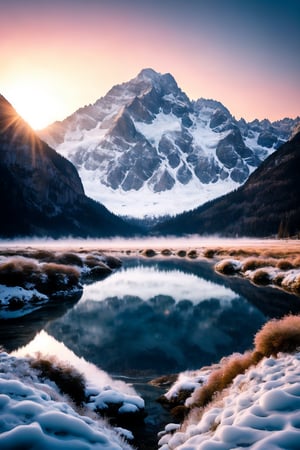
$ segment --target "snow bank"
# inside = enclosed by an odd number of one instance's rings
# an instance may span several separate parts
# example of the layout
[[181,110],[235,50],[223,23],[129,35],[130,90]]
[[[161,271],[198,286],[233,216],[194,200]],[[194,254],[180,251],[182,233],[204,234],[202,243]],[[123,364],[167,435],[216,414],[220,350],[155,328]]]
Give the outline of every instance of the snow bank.
[[300,440],[300,353],[292,354],[280,354],[278,358],[265,358],[254,368],[249,369],[245,374],[237,376],[221,402],[211,405],[198,420],[195,411],[190,417],[183,428],[173,434],[167,429],[161,435],[159,446],[160,450],[215,450],[230,450],[244,448],[250,448],[254,450],[277,450],[298,449]]
[[11,287],[0,284],[0,305],[1,309],[0,318],[7,318],[18,317],[29,313],[38,308],[44,304],[49,301],[48,296],[39,292],[35,289],[25,289],[19,286],[15,286]]
[[58,296],[78,299],[82,292],[82,283],[102,279],[111,273],[116,268],[122,264],[118,258],[104,255],[98,251],[77,253],[68,251],[64,252],[41,249],[31,249],[21,250],[21,255],[15,255],[8,248],[6,256],[4,251],[0,258],[0,318],[8,319],[23,316],[30,313]]
[[29,367],[28,361],[10,356],[1,352],[0,357],[0,448],[7,449],[16,449],[25,448],[49,450],[59,449],[64,450],[87,450],[92,449],[129,450],[132,448],[120,436],[103,421],[80,415],[69,406],[50,385],[45,383],[41,384],[36,376]]
[[205,383],[207,379],[209,374],[211,373],[211,369],[201,369],[197,371],[186,371],[179,374],[176,381],[164,396],[167,400],[171,402],[177,399],[182,391],[188,391],[192,393],[197,388]]
[[[259,258],[247,258],[243,261],[229,258],[225,258],[215,264],[215,270],[225,275],[233,275],[238,274],[258,285],[272,285],[283,288],[283,289],[296,294],[300,294],[300,269],[296,268],[284,270],[277,267],[276,265],[278,262],[275,258],[272,265],[270,259],[266,260]],[[250,260],[251,260],[253,267],[248,270]],[[288,268],[288,259],[286,262]]]
[[111,378],[106,372],[100,369],[93,364],[86,361],[83,357],[79,358],[61,342],[58,341],[43,330],[35,336],[35,338],[26,346],[13,353],[14,356],[29,356],[47,359],[55,364],[62,365],[70,365],[83,374],[85,381],[86,406],[93,411],[98,410],[104,410],[113,405],[118,405],[118,414],[132,413],[136,413],[144,409],[145,406],[143,398],[139,397],[133,387],[125,382]]

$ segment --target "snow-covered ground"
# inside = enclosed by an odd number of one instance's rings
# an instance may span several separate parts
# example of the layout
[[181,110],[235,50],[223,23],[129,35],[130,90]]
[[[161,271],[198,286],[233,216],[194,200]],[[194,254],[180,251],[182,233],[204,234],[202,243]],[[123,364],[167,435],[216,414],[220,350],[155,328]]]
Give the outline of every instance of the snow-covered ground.
[[119,414],[137,412],[145,407],[143,399],[137,395],[133,387],[122,381],[113,379],[104,371],[98,368],[93,364],[88,362],[82,357],[80,358],[63,344],[44,331],[40,331],[29,344],[21,348],[13,353],[14,356],[21,357],[29,356],[34,357],[44,358],[57,364],[67,364],[72,366],[85,376],[85,392],[87,399],[86,406],[92,410],[100,409],[102,410],[107,409],[109,405],[114,404],[119,405]]
[[300,269],[297,262],[297,267],[285,270],[276,266],[276,260],[269,262],[271,261],[266,260],[265,265],[263,259],[257,259],[260,267],[247,269],[247,261],[254,258],[247,258],[243,261],[226,257],[215,265],[216,270],[227,275],[237,273],[248,279],[256,284],[268,285],[274,285],[288,291],[295,293],[299,295],[300,291]]
[[[35,289],[25,289],[19,286],[8,286],[0,284],[0,308],[1,306],[0,318],[6,318],[19,317],[27,314],[40,307],[49,301],[49,297],[39,292]],[[13,308],[11,307],[12,303],[12,299],[17,306]],[[13,310],[16,308],[19,303],[21,309]]]
[[[144,409],[144,400],[138,396],[133,387],[122,381],[112,379],[107,373],[88,362],[83,358],[78,357],[62,343],[42,331],[26,346],[9,355],[5,353],[0,353],[0,448],[4,450],[35,449],[51,450],[58,449],[67,450],[76,449],[80,450],[99,449],[120,450],[131,449],[130,445],[122,438],[133,439],[132,433],[127,430],[118,427],[112,428],[95,413],[100,410],[104,412],[112,405],[117,405],[119,415],[136,413]],[[36,362],[41,360],[49,361],[55,367],[75,368],[83,377],[86,401],[77,409],[72,406],[72,400],[62,393],[54,382],[40,375],[38,367],[34,369],[30,362]]]
[[[280,354],[276,359],[272,357],[263,359],[257,366],[249,369],[245,374],[237,376],[232,385],[224,394],[223,398],[216,403],[208,406],[200,419],[189,419],[184,429],[179,429],[177,425],[169,424],[160,436],[159,446],[160,450],[240,450],[246,448],[254,450],[298,450],[300,446],[300,352],[293,354]],[[192,374],[183,374],[171,391],[167,395],[175,397],[180,389],[187,386],[196,387],[200,380],[205,381],[206,374],[199,371]]]
[[128,435],[126,430],[110,428],[104,421],[91,416],[78,414],[66,401],[52,384],[45,381],[41,382],[29,365],[27,360],[10,356],[1,352],[0,357],[0,448],[4,450],[34,449],[39,450],[92,450],[96,449],[123,450],[129,450],[133,448],[123,440],[122,434]]
[[[170,423],[160,435],[159,450],[240,450],[245,447],[254,450],[298,450],[300,439],[300,351],[293,354],[279,354],[277,358],[265,358],[255,367],[248,369],[245,373],[236,377],[231,386],[218,401],[207,407],[200,419],[194,414],[181,430],[178,425]],[[81,450],[88,449],[131,450],[130,445],[124,441],[123,437],[132,438],[131,433],[119,428],[113,429],[86,409],[83,414],[79,414],[59,392],[53,383],[41,380],[22,355],[33,354],[45,342],[53,353],[59,354],[61,359],[67,358],[73,363],[79,364],[89,383],[96,382],[98,386],[103,375],[103,382],[107,383],[109,376],[70,352],[66,347],[43,332],[28,346],[16,352],[14,356],[4,353],[0,353],[0,447],[7,450],[25,448],[49,450],[57,449],[66,450],[76,449]],[[166,395],[169,400],[177,395],[181,389],[193,390],[205,383],[211,371],[206,368],[198,371],[182,373]],[[115,398],[122,398],[123,393],[115,388]],[[189,406],[189,398],[185,403]]]
[[[99,252],[86,253],[58,252],[52,252],[45,250],[38,250],[36,254],[28,250],[28,256],[19,256],[16,250],[16,255],[12,255],[8,250],[8,255],[0,255],[0,319],[7,319],[20,317],[28,314],[40,308],[46,303],[57,297],[71,298],[78,299],[82,292],[82,283],[87,279],[101,279],[111,273],[113,269],[121,265],[121,261],[116,258],[110,257],[108,262],[107,257]],[[108,266],[112,264],[112,268]]]

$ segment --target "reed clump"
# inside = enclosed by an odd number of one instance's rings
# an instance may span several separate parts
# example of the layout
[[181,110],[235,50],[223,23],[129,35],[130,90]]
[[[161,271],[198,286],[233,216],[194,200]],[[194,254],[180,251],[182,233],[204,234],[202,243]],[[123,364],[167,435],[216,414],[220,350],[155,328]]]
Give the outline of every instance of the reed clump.
[[3,284],[7,286],[19,286],[23,287],[29,283],[33,283],[40,275],[40,269],[37,263],[33,260],[28,258],[22,257],[17,256],[17,257],[8,258],[8,259],[0,263],[0,284]]
[[271,266],[276,266],[276,262],[277,261],[272,258],[264,258],[251,257],[247,258],[242,262],[241,269],[242,272],[251,271],[261,268]]
[[42,378],[52,380],[57,386],[62,394],[68,395],[71,399],[77,406],[81,406],[86,399],[85,390],[85,378],[78,370],[71,366],[64,364],[59,364],[53,360],[40,357],[36,359],[31,361],[31,367],[39,371]]
[[142,255],[146,257],[153,257],[157,255],[157,252],[155,250],[151,249],[146,249],[142,251]]
[[192,249],[188,251],[187,256],[192,259],[196,259],[198,257],[198,253],[197,250],[193,249]]
[[289,315],[279,320],[272,320],[266,323],[256,335],[254,341],[256,351],[267,357],[273,356],[277,356],[279,352],[286,352],[291,353],[297,350],[300,346],[300,316]]
[[224,259],[220,261],[215,265],[215,270],[225,275],[233,275],[240,271],[240,269],[241,265],[239,261],[231,259]]
[[250,277],[251,280],[257,285],[265,286],[271,283],[272,281],[272,279],[269,271],[265,269],[261,268],[253,271]]

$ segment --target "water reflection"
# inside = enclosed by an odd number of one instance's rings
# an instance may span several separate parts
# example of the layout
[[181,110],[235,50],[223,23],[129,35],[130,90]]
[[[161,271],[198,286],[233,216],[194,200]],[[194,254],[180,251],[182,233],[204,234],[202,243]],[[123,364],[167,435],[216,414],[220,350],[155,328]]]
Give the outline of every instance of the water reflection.
[[36,357],[49,360],[58,365],[63,366],[67,363],[71,365],[84,375],[86,384],[93,387],[98,393],[105,387],[109,386],[114,390],[130,395],[136,395],[135,390],[129,385],[123,381],[113,379],[105,372],[99,368],[87,361],[83,357],[79,358],[75,353],[68,349],[64,343],[58,341],[43,330],[36,335],[33,340],[29,342],[26,346],[21,347],[16,351],[12,352],[12,355],[18,357],[25,357],[27,356]]
[[126,268],[101,281],[85,287],[81,302],[90,300],[99,302],[112,297],[122,298],[126,296],[137,297],[144,301],[148,301],[154,297],[161,296],[166,296],[170,297],[176,302],[187,300],[195,304],[213,297],[218,299],[223,302],[227,302],[232,300],[238,296],[230,289],[212,282],[204,279],[194,274],[171,268],[168,270],[162,268],[157,262],[150,266],[142,265]]
[[266,319],[262,313],[245,299],[229,288],[203,278],[199,275],[181,270],[179,261],[174,268],[155,262],[142,264],[135,262],[133,267],[128,267],[114,274],[105,280],[85,288],[83,296],[79,303],[63,317],[49,324],[47,331],[57,339],[61,340],[79,356],[83,356],[108,372],[120,374],[148,373],[154,375],[199,367],[212,362],[233,351],[243,351],[252,346],[253,335]]
[[82,291],[79,291],[73,295],[68,296],[64,295],[56,297],[55,299],[49,302],[39,309],[35,310],[29,314],[25,316],[4,320],[0,319],[0,344],[5,350],[10,352],[29,343],[33,339],[37,332],[41,331],[49,321],[54,320],[64,315],[68,309],[72,308],[77,301],[81,298]]

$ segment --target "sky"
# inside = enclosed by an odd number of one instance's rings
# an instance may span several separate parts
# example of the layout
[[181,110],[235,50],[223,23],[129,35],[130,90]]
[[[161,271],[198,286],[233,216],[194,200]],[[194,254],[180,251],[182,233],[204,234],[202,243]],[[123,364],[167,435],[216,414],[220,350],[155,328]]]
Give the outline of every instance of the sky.
[[85,0],[0,0],[0,47],[1,53],[0,92],[34,128],[42,128],[56,120],[62,120],[80,107],[92,103],[106,94],[112,86],[132,79],[144,68],[150,67],[161,73],[171,73],[182,90],[193,100],[203,97],[221,101],[238,120],[241,116],[249,121],[255,118],[277,120],[286,117],[297,117],[300,113],[300,57],[300,0]]

